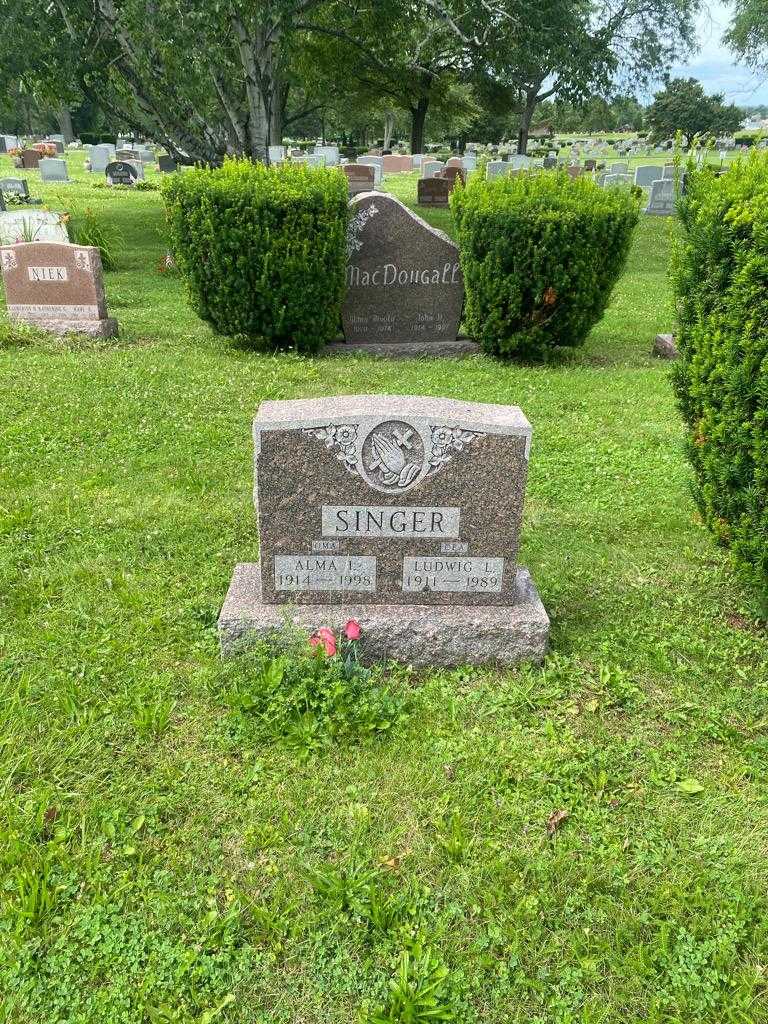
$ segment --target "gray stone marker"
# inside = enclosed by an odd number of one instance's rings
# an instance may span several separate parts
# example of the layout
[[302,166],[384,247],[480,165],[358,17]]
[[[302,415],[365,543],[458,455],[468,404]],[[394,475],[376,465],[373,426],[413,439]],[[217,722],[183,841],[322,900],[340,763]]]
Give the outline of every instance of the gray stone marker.
[[486,180],[492,180],[499,177],[507,175],[511,171],[511,166],[508,162],[496,160],[497,161],[489,161],[486,165]]
[[90,170],[93,172],[104,172],[107,166],[113,158],[113,154],[110,151],[110,147],[102,145],[91,146],[90,155]]
[[457,246],[446,234],[432,227],[393,195],[368,192],[351,199],[348,233],[347,291],[342,311],[343,327],[348,349],[383,351],[395,355],[404,353],[395,346],[405,346],[407,354],[414,347],[422,353],[443,354],[477,348],[473,343],[457,341],[457,332],[463,305],[464,287]]
[[604,176],[602,183],[604,187],[612,187],[630,185],[632,184],[632,176],[628,174],[618,173],[609,173]]
[[139,172],[137,166],[134,162],[124,161],[114,161],[109,163],[105,169],[105,174],[108,185],[124,185],[133,186],[139,177]]
[[108,317],[99,249],[66,243],[48,242],[30,242],[0,248],[0,263],[10,319],[30,323],[57,334],[83,333],[104,337],[116,334],[117,322]]
[[662,179],[662,168],[656,165],[642,165],[635,168],[634,184],[641,187],[650,188],[654,181]]
[[381,182],[383,174],[383,158],[375,156],[365,155],[357,158],[357,164],[363,166],[370,166],[374,168],[375,177],[374,180],[375,185],[379,185]]
[[672,164],[665,164],[661,176],[662,179],[669,180],[674,180],[675,174],[675,166],[672,162]]
[[531,166],[533,162],[532,158],[526,155],[512,154],[507,162],[513,169],[522,169]]
[[322,625],[338,629],[351,617],[362,624],[362,655],[369,661],[396,659],[420,666],[519,662],[542,659],[547,649],[549,621],[530,576],[516,561],[532,428],[519,408],[426,397],[366,395],[262,403],[254,422],[255,489],[260,561],[238,564],[218,621],[222,654],[232,654],[246,638],[269,639],[290,622],[311,632]]
[[24,197],[29,197],[29,192],[27,179],[21,178],[5,177],[7,178],[0,178],[0,191],[17,195]]
[[0,191],[0,213],[4,213],[6,210],[5,200],[2,191]]
[[339,164],[340,154],[338,146],[326,146],[316,145],[314,148],[314,155],[325,157],[325,166],[335,166]]
[[615,174],[629,174],[629,168],[628,163],[624,162],[618,162],[610,165],[608,173],[612,175]]
[[351,197],[361,193],[373,191],[375,187],[375,167],[371,165],[353,164],[343,164],[341,170],[347,179],[348,189],[348,195]]
[[58,213],[46,211],[16,208],[0,214],[0,244],[11,244],[25,240],[37,242],[69,242],[66,226]]
[[286,148],[281,145],[268,146],[269,159],[270,163],[282,163],[286,158]]
[[314,153],[312,154],[308,154],[306,158],[306,163],[308,167],[326,167],[326,155],[319,153]]
[[162,173],[173,173],[178,169],[176,161],[169,155],[161,155],[158,159],[158,170]]
[[674,215],[676,198],[675,191],[675,181],[668,179],[653,182],[648,205],[645,210],[645,214],[668,216]]
[[430,178],[434,177],[443,170],[445,166],[442,161],[426,159],[421,162],[421,178]]
[[62,159],[43,158],[39,162],[38,168],[41,174],[41,180],[45,182],[63,182],[70,183],[71,181],[68,174],[66,161]]

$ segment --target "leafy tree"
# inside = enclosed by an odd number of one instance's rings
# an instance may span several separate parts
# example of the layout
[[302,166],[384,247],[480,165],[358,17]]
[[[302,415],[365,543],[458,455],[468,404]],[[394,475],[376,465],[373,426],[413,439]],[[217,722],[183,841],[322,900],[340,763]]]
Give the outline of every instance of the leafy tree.
[[753,66],[762,69],[768,68],[768,0],[735,0],[735,13],[725,40],[735,52]]
[[724,135],[736,131],[743,118],[743,113],[737,106],[723,104],[723,94],[707,96],[701,84],[694,78],[668,80],[664,90],[655,94],[653,103],[647,110],[647,123],[654,139],[673,137],[678,130],[690,137],[703,134]]

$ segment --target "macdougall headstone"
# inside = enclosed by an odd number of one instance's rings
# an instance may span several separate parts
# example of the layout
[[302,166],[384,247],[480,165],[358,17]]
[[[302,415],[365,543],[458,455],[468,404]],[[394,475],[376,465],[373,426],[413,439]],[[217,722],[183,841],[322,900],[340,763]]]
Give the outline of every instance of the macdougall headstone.
[[117,332],[117,321],[108,318],[99,249],[67,243],[29,242],[0,248],[0,263],[10,319],[28,322],[53,333],[85,333],[106,338]]
[[[417,183],[417,205],[424,206],[447,207],[449,203],[449,197],[455,183],[455,178],[438,176],[431,178],[420,178]],[[452,171],[458,168],[451,168]]]
[[645,210],[646,214],[655,215],[670,216],[675,214],[675,181],[670,179],[664,179],[653,182],[648,205]]
[[464,288],[457,247],[446,234],[432,227],[394,196],[380,193],[364,193],[351,200],[348,236],[347,290],[342,312],[344,334],[348,345],[373,345],[383,349],[395,344],[420,346],[423,351],[437,344],[448,350],[457,344],[458,327],[463,305]]
[[375,169],[372,165],[350,164],[344,164],[341,169],[347,178],[348,188],[348,193],[350,197],[354,196],[363,192],[368,192],[374,190],[375,186]]
[[124,185],[133,186],[138,178],[138,171],[135,165],[127,161],[115,161],[108,163],[105,169],[105,174],[108,185]]
[[291,621],[311,632],[323,625],[337,629],[351,617],[361,622],[364,656],[370,660],[396,659],[420,666],[494,663],[507,664],[544,657],[550,623],[527,570],[518,566],[517,558],[532,428],[519,408],[428,397],[364,395],[304,400],[263,402],[254,421],[255,489],[260,561],[238,564],[218,622],[222,652],[230,655],[244,638],[269,639]]

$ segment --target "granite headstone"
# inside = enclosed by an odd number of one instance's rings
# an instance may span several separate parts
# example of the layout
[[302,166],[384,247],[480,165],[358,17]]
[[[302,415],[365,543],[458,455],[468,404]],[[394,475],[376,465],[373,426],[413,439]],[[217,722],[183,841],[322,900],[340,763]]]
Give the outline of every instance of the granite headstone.
[[116,333],[117,323],[108,317],[99,248],[52,242],[28,242],[0,248],[0,262],[10,318],[31,323],[51,332],[61,334],[74,332],[106,337]]
[[423,350],[435,345],[448,352],[454,345],[466,350],[466,343],[457,342],[458,326],[463,306],[464,286],[457,247],[446,234],[432,227],[394,196],[380,193],[365,193],[351,199],[348,241],[347,289],[342,314],[344,334],[348,345],[374,345],[382,349],[392,345],[419,345]]
[[291,622],[312,632],[320,626],[340,627],[351,617],[362,626],[362,653],[367,660],[397,659],[417,666],[494,663],[509,664],[545,656],[550,623],[527,570],[518,566],[517,559],[532,428],[519,408],[428,397],[360,395],[262,403],[254,422],[255,498],[259,532],[259,561],[237,565],[218,623],[222,653],[231,655],[245,638],[270,640]]

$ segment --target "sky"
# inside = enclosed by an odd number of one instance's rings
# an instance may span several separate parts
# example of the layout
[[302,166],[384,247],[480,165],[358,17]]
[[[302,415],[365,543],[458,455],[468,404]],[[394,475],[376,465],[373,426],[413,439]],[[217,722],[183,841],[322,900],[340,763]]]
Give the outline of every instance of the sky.
[[731,10],[729,4],[710,0],[707,4],[708,10],[699,17],[698,36],[700,51],[683,64],[673,67],[670,72],[673,77],[693,77],[701,81],[707,93],[724,93],[726,101],[742,106],[768,104],[768,77],[756,75],[743,65],[739,65],[730,52],[720,40],[730,20]]

